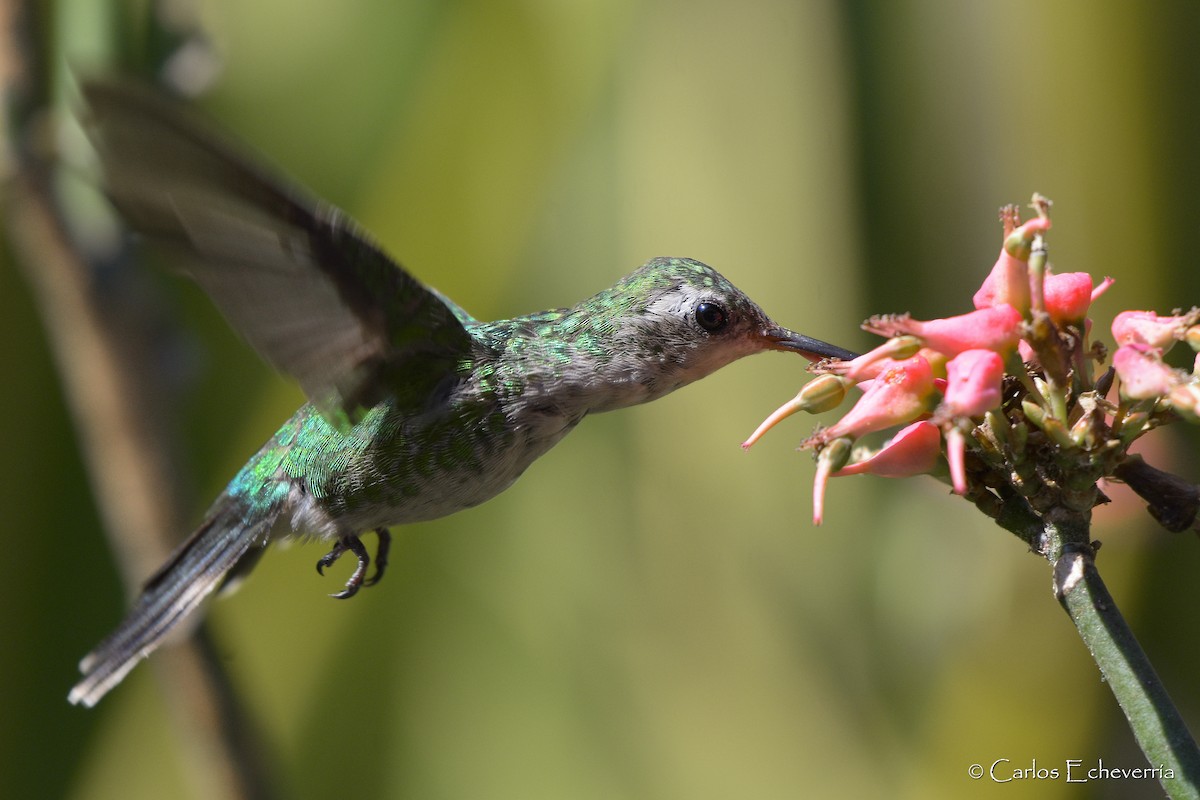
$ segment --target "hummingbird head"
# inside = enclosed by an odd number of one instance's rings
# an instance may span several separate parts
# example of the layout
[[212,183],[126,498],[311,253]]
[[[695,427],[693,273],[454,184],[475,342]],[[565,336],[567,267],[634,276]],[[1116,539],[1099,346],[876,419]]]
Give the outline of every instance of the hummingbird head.
[[743,356],[768,350],[795,351],[810,358],[854,356],[847,351],[793,332],[774,323],[760,308],[714,269],[698,261],[681,258],[655,258],[616,284],[613,288],[586,302],[596,315],[593,325],[611,328],[613,370],[605,369],[606,380],[612,381],[614,370],[629,388],[639,390],[614,399],[613,408],[654,399],[709,374]]

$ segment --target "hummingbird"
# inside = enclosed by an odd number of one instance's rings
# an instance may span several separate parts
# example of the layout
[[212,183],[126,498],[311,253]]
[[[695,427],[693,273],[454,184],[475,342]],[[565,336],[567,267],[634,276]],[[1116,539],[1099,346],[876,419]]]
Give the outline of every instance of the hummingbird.
[[[656,258],[577,305],[489,322],[476,319],[448,298],[410,275],[344,213],[260,164],[173,99],[141,85],[100,79],[82,84],[85,126],[99,156],[106,194],[134,231],[172,252],[232,325],[271,366],[296,380],[308,398],[229,482],[195,531],[147,581],[120,625],[79,663],[82,677],[68,695],[71,703],[93,706],[225,582],[248,571],[274,538],[303,537],[327,541],[332,548],[316,562],[319,574],[349,552],[357,565],[336,598],[346,599],[381,580],[387,565],[391,526],[439,518],[484,502],[504,490],[586,416],[653,401],[746,355],[772,350],[798,353],[811,359],[853,357],[849,351],[781,327],[713,268],[691,258]],[[372,531],[378,542],[373,560],[361,537]]]

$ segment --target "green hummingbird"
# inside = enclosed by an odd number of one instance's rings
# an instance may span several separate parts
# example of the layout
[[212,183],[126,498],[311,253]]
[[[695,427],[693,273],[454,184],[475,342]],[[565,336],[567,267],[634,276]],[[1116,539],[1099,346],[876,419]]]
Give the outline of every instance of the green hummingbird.
[[[79,665],[83,676],[68,696],[72,703],[93,706],[229,577],[246,572],[274,537],[303,536],[331,541],[333,548],[316,563],[320,573],[349,551],[358,563],[337,599],[380,581],[387,563],[389,526],[438,518],[486,501],[502,491],[588,415],[655,400],[746,355],[769,350],[797,352],[809,358],[853,356],[848,351],[775,325],[755,303],[709,266],[687,258],[654,258],[612,286],[573,306],[490,322],[477,320],[445,296],[410,276],[343,213],[260,166],[173,101],[147,88],[119,82],[84,83],[85,125],[100,157],[107,194],[134,230],[172,250],[233,326],[272,366],[298,380],[309,400],[251,457],[212,505],[199,527],[147,582],[125,618]],[[378,538],[373,574],[361,534],[373,531]]]

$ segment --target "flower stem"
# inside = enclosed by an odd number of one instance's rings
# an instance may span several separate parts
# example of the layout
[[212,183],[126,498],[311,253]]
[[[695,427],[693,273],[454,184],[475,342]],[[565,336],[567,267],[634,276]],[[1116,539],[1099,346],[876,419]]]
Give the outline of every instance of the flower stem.
[[990,514],[1000,526],[1017,535],[1053,565],[1054,592],[1087,647],[1125,715],[1131,729],[1151,768],[1161,769],[1160,782],[1171,798],[1200,798],[1200,749],[1099,575],[1094,562],[1094,548],[1088,541],[1089,526],[1086,515],[1051,513],[1040,515],[1015,493],[1009,493]]
[[1089,545],[1066,544],[1054,564],[1054,591],[1092,655],[1123,711],[1137,740],[1151,767],[1161,769],[1158,780],[1171,798],[1200,798],[1200,749],[1104,584],[1095,566],[1093,548]]

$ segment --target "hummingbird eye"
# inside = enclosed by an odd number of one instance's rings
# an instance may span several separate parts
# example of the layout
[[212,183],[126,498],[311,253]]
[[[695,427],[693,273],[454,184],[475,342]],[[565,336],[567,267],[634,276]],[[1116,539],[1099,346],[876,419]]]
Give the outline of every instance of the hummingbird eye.
[[728,324],[728,317],[723,307],[715,303],[709,302],[702,302],[696,306],[695,319],[702,329],[710,333],[718,332]]

